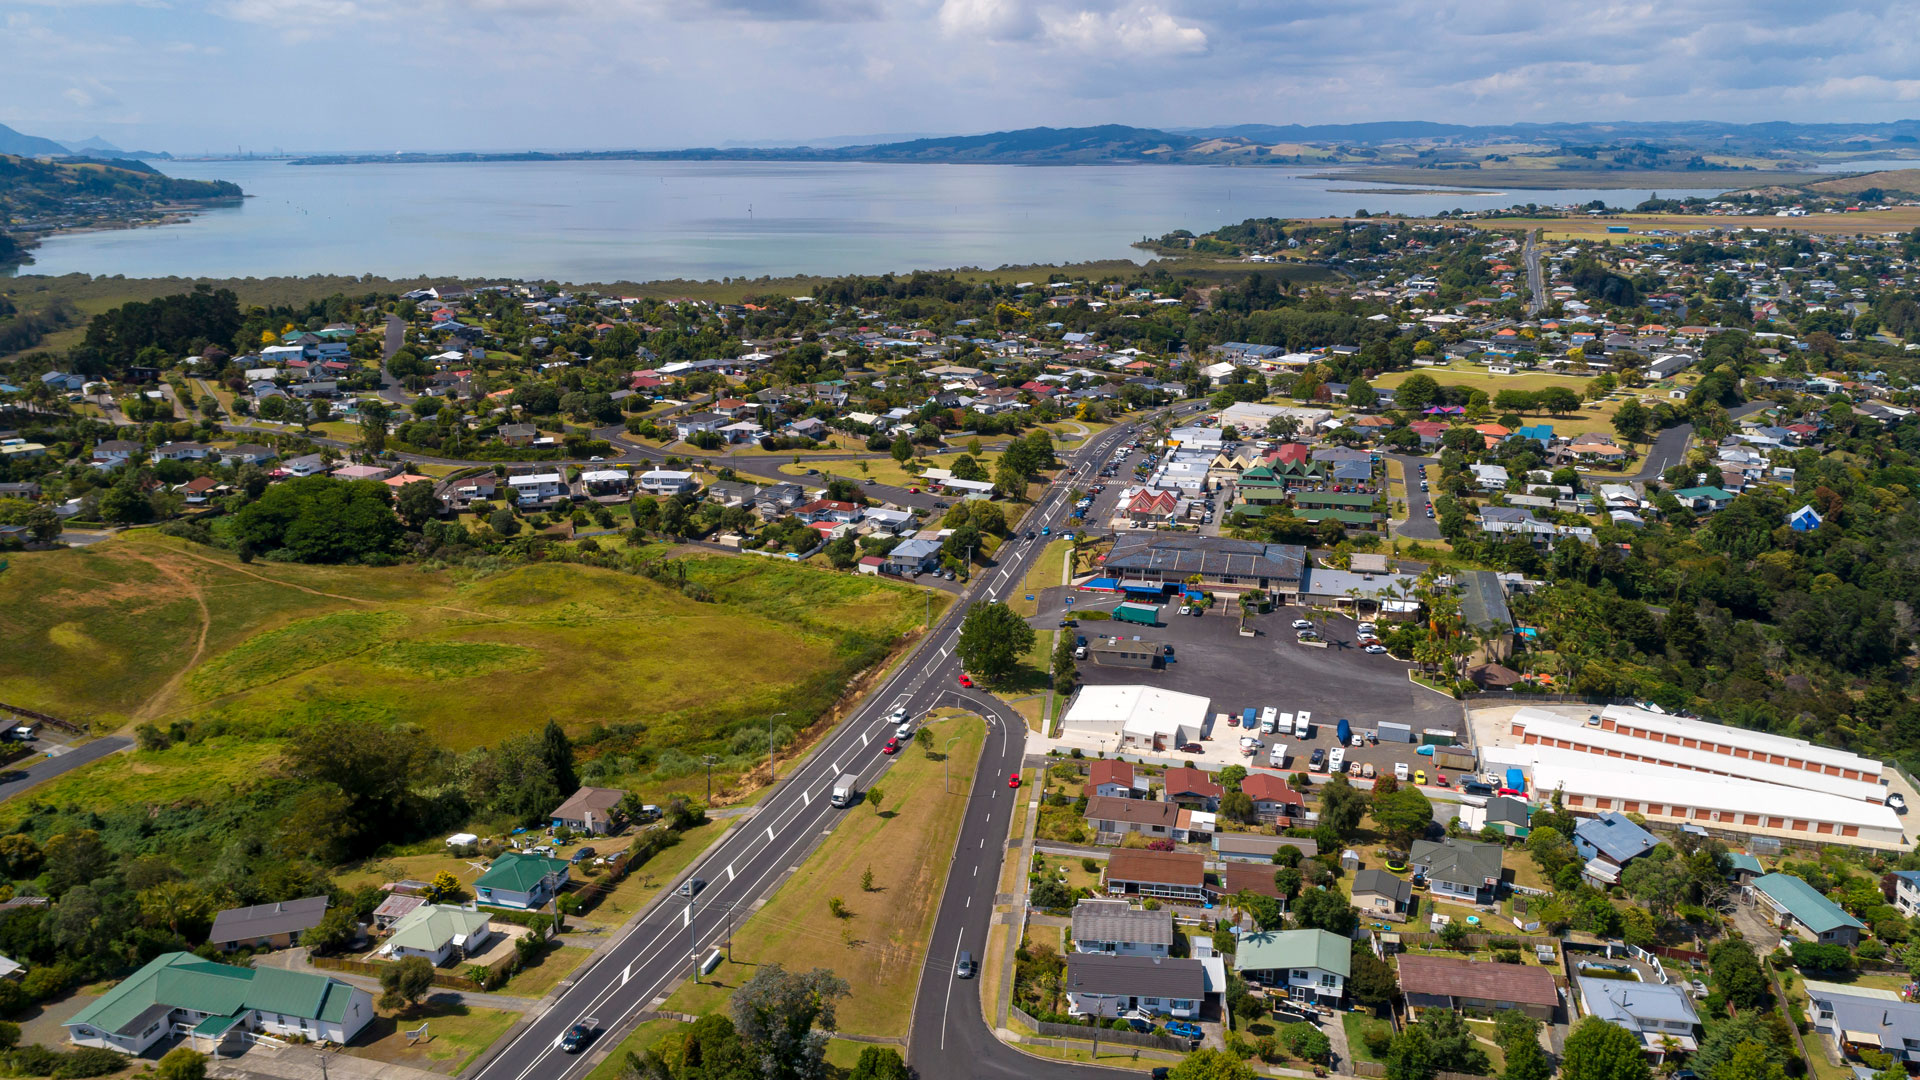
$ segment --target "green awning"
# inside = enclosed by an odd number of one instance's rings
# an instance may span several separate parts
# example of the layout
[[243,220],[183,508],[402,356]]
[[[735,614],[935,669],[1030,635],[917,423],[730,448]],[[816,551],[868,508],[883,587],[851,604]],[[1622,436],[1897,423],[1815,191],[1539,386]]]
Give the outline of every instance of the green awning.
[[193,1035],[199,1037],[220,1038],[241,1022],[241,1018],[238,1014],[231,1016],[211,1016],[196,1026],[193,1030]]

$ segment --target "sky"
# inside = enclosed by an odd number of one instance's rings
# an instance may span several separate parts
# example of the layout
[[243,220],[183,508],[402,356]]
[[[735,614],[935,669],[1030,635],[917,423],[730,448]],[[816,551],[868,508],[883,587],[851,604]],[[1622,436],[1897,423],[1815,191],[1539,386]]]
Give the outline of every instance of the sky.
[[786,144],[837,136],[971,133],[1025,127],[1121,123],[1157,127],[1410,120],[1483,123],[1597,120],[1881,121],[1920,116],[1920,48],[1907,9],[1892,0],[1463,0],[406,0],[0,0],[0,124],[65,141],[99,135],[128,150],[203,151],[679,148],[752,142]]

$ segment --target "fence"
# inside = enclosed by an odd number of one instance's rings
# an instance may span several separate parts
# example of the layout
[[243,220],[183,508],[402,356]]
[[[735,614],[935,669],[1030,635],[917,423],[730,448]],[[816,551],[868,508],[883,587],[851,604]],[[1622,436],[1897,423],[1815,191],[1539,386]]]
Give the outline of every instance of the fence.
[[[1385,1065],[1376,1062],[1355,1060],[1349,1062],[1355,1075],[1366,1077],[1384,1077],[1387,1072]],[[1432,1073],[1433,1080],[1486,1080],[1486,1077],[1476,1077],[1470,1074],[1464,1074],[1442,1071]]]
[[24,718],[51,725],[73,734],[86,734],[87,728],[40,712],[0,702],[0,712],[8,713],[20,718]]
[[1188,1040],[1167,1036],[1128,1030],[1124,1031],[1070,1024],[1062,1024],[1039,1021],[1015,1004],[1009,1009],[1014,1017],[1043,1037],[1087,1040],[1096,1038],[1104,1042],[1186,1053],[1191,1045]]
[[[340,958],[316,956],[308,957],[314,967],[326,970],[334,970],[377,978],[392,965]],[[443,973],[436,970],[432,979],[433,985],[448,989],[479,993],[485,989],[478,983],[462,977]]]
[[[1495,942],[1502,943],[1498,947],[1510,947],[1531,949],[1543,944],[1559,948],[1561,939],[1538,935],[1518,934],[1482,934],[1468,933],[1463,940],[1463,944],[1477,948],[1485,948]],[[1409,946],[1437,946],[1450,948],[1440,934],[1420,932],[1403,932],[1398,934],[1401,944]]]

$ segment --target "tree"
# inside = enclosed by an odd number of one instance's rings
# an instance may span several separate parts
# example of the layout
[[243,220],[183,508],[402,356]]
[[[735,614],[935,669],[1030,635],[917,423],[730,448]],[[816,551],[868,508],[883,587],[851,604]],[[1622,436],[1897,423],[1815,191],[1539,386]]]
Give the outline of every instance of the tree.
[[1035,632],[1023,619],[1001,602],[980,602],[972,605],[964,618],[956,651],[967,671],[989,682],[997,682],[1011,674],[1020,659],[1033,648]]
[[1392,1040],[1384,1062],[1386,1080],[1432,1080],[1436,1069],[1424,1030],[1418,1024],[1410,1025]]
[[428,899],[435,903],[451,902],[460,899],[463,890],[458,877],[448,870],[441,870],[434,875],[428,885]]
[[1274,871],[1274,881],[1276,890],[1289,902],[1299,895],[1304,883],[1304,876],[1298,867],[1282,865]]
[[1759,1010],[1744,1010],[1734,1015],[1716,1022],[1701,1041],[1699,1048],[1689,1059],[1689,1064],[1701,1075],[1711,1078],[1720,1066],[1731,1059],[1736,1049],[1746,1043],[1762,1046],[1776,1063],[1784,1064],[1791,1057],[1790,1035],[1784,1030],[1775,1026],[1771,1018]]
[[1258,820],[1258,815],[1252,799],[1244,791],[1234,790],[1225,793],[1219,803],[1219,814],[1230,820],[1244,824],[1251,824]]
[[1707,949],[1713,983],[1737,1008],[1746,1009],[1762,1006],[1770,996],[1767,979],[1760,966],[1753,950],[1744,940],[1728,938],[1716,942]]
[[1052,657],[1052,663],[1055,691],[1059,694],[1070,694],[1077,683],[1077,666],[1075,652],[1077,647],[1073,635],[1060,633]]
[[872,807],[876,814],[880,813],[884,798],[884,791],[877,786],[871,786],[864,792],[864,801]]
[[556,720],[550,719],[543,731],[541,756],[551,771],[554,781],[562,797],[571,796],[580,786],[574,764],[574,755],[571,741]]
[[368,454],[377,455],[385,451],[388,435],[387,426],[392,414],[391,406],[382,401],[367,400],[357,404],[362,448]]
[[1253,1080],[1255,1074],[1251,1067],[1239,1058],[1222,1050],[1203,1048],[1186,1057],[1169,1071],[1169,1080]]
[[870,1046],[864,1048],[854,1068],[848,1076],[848,1080],[910,1080],[911,1075],[897,1050],[890,1047]]
[[914,741],[922,749],[924,756],[931,757],[935,740],[931,729],[922,727],[914,733]]
[[370,480],[341,481],[324,475],[289,480],[269,487],[260,498],[233,515],[233,538],[261,552],[284,548],[296,561],[315,563],[351,562],[391,551],[402,531],[392,508],[392,493],[385,484]]
[[167,1052],[158,1062],[153,1075],[156,1080],[206,1080],[208,1056],[185,1046],[179,1046]]
[[1479,1047],[1475,1034],[1460,1014],[1448,1009],[1428,1009],[1423,1012],[1417,1025],[1426,1037],[1433,1066],[1440,1071],[1485,1075],[1490,1071],[1491,1065],[1488,1055]]
[[1395,847],[1405,849],[1414,840],[1424,835],[1434,820],[1430,800],[1416,787],[1410,785],[1386,794],[1375,794],[1373,814],[1375,822]]
[[1347,985],[1348,991],[1359,1004],[1378,1007],[1388,1005],[1399,996],[1400,991],[1394,969],[1365,946],[1355,946],[1351,952],[1351,970]]
[[1715,1065],[1708,1074],[1708,1080],[1785,1080],[1786,1074],[1782,1065],[1769,1051],[1768,1047],[1759,1041],[1748,1040],[1738,1043],[1727,1058]]
[[1501,1075],[1501,1080],[1548,1080],[1552,1072],[1552,1066],[1536,1038],[1517,1042],[1505,1049],[1505,1067]]
[[1367,812],[1367,794],[1350,784],[1344,774],[1335,777],[1321,788],[1320,820],[1322,825],[1330,828],[1335,835],[1344,839],[1355,831]]
[[1421,372],[1414,372],[1395,390],[1395,403],[1396,407],[1409,413],[1420,413],[1438,398],[1440,389],[1437,382],[1431,376]]
[[294,777],[335,790],[343,797],[341,823],[351,843],[367,838],[382,841],[396,832],[405,832],[411,821],[411,786],[429,754],[429,743],[417,729],[336,715],[298,726],[285,748],[289,770]]
[[903,436],[893,439],[890,449],[892,459],[903,466],[913,457],[913,449],[911,441],[908,437]]
[[438,515],[443,507],[433,492],[433,482],[426,480],[421,480],[402,486],[395,500],[395,509],[401,520],[411,529],[418,530]]
[[1346,937],[1351,935],[1358,923],[1358,914],[1341,893],[1323,888],[1307,890],[1300,896],[1294,906],[1294,919],[1301,929],[1320,929]]
[[751,1059],[758,1059],[762,1080],[815,1080],[826,1075],[824,1057],[829,1033],[836,1029],[835,1003],[850,993],[848,983],[822,967],[803,973],[787,973],[777,962],[762,966],[733,996],[728,1005],[742,1045]]
[[1635,398],[1631,397],[1621,403],[1616,410],[1612,420],[1612,426],[1619,437],[1629,443],[1641,442],[1645,440],[1651,417],[1650,412]]
[[113,859],[96,830],[82,829],[58,834],[48,839],[44,847],[46,877],[49,893],[56,897],[70,889],[95,882],[108,875]]
[[392,964],[380,973],[380,983],[383,993],[379,1003],[381,1007],[394,1011],[410,1011],[432,986],[434,971],[432,964],[424,957],[408,956]]
[[323,955],[342,951],[352,944],[359,932],[351,911],[343,906],[334,906],[327,910],[318,924],[303,933],[299,942],[314,953]]
[[1565,1041],[1561,1065],[1561,1080],[1650,1080],[1650,1071],[1639,1039],[1632,1033],[1603,1019],[1592,1016],[1582,1019]]

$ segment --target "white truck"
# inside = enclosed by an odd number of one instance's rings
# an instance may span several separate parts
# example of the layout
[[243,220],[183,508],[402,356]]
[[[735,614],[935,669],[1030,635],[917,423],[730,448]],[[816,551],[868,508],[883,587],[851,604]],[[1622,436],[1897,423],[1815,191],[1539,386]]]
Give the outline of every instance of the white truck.
[[1331,774],[1338,775],[1344,773],[1345,755],[1345,748],[1336,748],[1331,751],[1329,763],[1329,770]]
[[1275,707],[1269,706],[1262,709],[1260,729],[1263,734],[1275,734],[1279,714]]
[[1307,711],[1302,711],[1294,714],[1293,732],[1296,739],[1304,740],[1309,738],[1311,734],[1311,713]]
[[857,777],[852,774],[845,774],[835,781],[832,791],[831,800],[831,805],[838,808],[844,808],[852,805],[857,795]]
[[1284,768],[1288,757],[1288,744],[1276,742],[1270,749],[1269,753],[1270,765],[1275,768]]
[[1394,762],[1394,776],[1397,781],[1406,782],[1409,778],[1410,774],[1408,765],[1404,762]]

